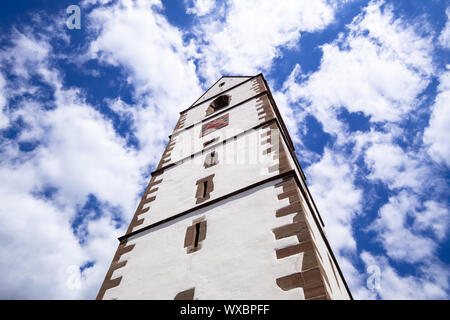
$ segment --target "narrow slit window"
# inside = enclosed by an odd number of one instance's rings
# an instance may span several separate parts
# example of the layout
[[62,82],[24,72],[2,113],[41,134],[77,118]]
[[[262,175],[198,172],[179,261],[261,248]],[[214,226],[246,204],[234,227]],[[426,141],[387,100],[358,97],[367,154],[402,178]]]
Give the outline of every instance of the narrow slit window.
[[202,203],[210,198],[210,194],[214,189],[213,178],[215,174],[206,177],[198,180],[196,183],[197,187],[196,196],[195,194],[196,200],[196,204]]
[[197,251],[201,249],[203,240],[206,238],[206,222],[203,217],[195,220],[191,223],[193,224],[187,228],[185,238],[184,247],[187,248],[187,253],[189,254]]
[[198,246],[199,240],[200,224],[201,223],[196,223],[195,226],[196,233],[195,235],[194,248],[197,248]]
[[202,197],[205,198],[207,193],[207,189],[208,181],[204,181],[203,184],[203,192]]
[[204,167],[207,168],[208,168],[217,164],[218,162],[218,154],[216,151],[212,151],[206,155],[204,163]]

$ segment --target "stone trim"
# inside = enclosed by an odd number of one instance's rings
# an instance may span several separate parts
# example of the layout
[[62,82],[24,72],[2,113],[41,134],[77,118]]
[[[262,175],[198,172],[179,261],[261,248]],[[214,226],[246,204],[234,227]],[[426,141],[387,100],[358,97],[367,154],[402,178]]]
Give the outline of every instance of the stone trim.
[[174,129],[174,131],[178,130],[184,127],[187,114],[188,113],[184,113],[182,114],[181,114],[179,119]]
[[[253,127],[241,132],[238,134],[232,137],[230,137],[221,141],[219,139],[217,142],[213,142],[213,144],[210,144],[206,147],[208,150],[217,146],[221,144],[225,144],[229,141],[235,140],[236,138],[246,134],[248,131],[255,130],[261,128],[266,128],[268,124],[272,123],[276,123],[277,119],[273,118],[274,119],[271,119],[266,122],[258,124]],[[156,169],[152,174],[158,173],[159,171],[167,169],[180,163],[182,163],[187,159],[191,158],[192,159],[196,156],[205,152],[206,150],[207,149],[203,149],[196,152],[179,159],[175,162],[173,162],[159,169]]]
[[[210,193],[214,190],[213,177],[216,175],[214,174],[208,176],[201,179],[197,180],[196,185],[197,185],[196,200],[196,204],[198,204],[207,200],[210,198]],[[205,190],[205,186],[206,184],[206,188]]]
[[262,74],[261,73],[261,77],[257,76],[252,80],[252,88],[255,92],[259,93],[267,90],[266,89],[264,82],[262,78]]
[[156,169],[157,170],[158,170],[162,168],[168,164],[171,160],[170,156],[171,154],[171,152],[174,148],[176,141],[176,140],[171,138],[167,144],[165,150],[162,155],[159,163]]
[[[315,223],[320,226],[320,216],[316,218],[312,204],[308,202],[307,191],[303,190],[303,186],[294,170],[291,170],[272,176],[247,186],[224,195],[215,198],[174,215],[151,224],[134,231],[128,232],[118,238],[119,241],[123,241],[131,237],[152,229],[174,220],[195,211],[206,207],[225,200],[231,197],[252,189],[259,186],[279,179],[288,180],[294,180],[298,188],[301,192],[301,196],[305,197],[307,205],[312,213]],[[326,236],[321,228],[319,228],[319,231],[324,240],[330,255],[335,263],[336,268],[339,275],[350,298],[353,300],[353,298],[346,282],[344,276],[334,255]],[[276,217],[280,217],[296,213],[303,209],[299,200],[286,206],[276,210]],[[164,169],[169,168],[167,167],[160,170],[153,172],[152,175],[155,176],[162,174]],[[146,191],[154,189],[153,185],[161,182],[157,180],[152,185],[150,183]],[[262,124],[257,127],[265,126]],[[270,121],[277,121],[274,119]]]
[[97,296],[95,300],[103,300],[106,290],[119,286],[122,280],[122,276],[112,279],[113,272],[118,269],[123,267],[127,264],[127,260],[122,260],[120,263],[119,261],[122,255],[128,253],[134,248],[134,244],[127,246],[127,240],[125,240],[120,242],[107,273]]
[[[268,168],[270,173],[277,171],[281,173],[288,171],[292,169],[287,154],[286,150],[283,143],[283,138],[281,133],[276,122],[272,122],[262,127],[264,129],[268,128],[269,130],[265,132],[260,135],[261,139],[261,143],[262,147],[267,146],[267,149],[263,149],[262,154],[265,155],[269,154],[273,154],[273,160],[278,160],[278,163]],[[264,139],[267,137],[266,141]]]
[[144,218],[139,218],[139,216],[149,211],[150,207],[143,207],[147,204],[155,200],[156,198],[155,192],[160,188],[154,187],[161,183],[163,179],[158,177],[164,173],[164,171],[159,171],[158,174],[154,174],[151,178],[149,183],[145,190],[143,195],[133,217],[128,228],[126,234],[131,233],[133,229],[137,226],[142,225],[144,221]]
[[329,300],[330,298],[325,282],[331,290],[327,277],[320,262],[321,257],[319,255],[312,236],[311,228],[306,218],[297,184],[293,177],[286,177],[282,182],[275,185],[275,189],[280,189],[283,191],[277,195],[279,200],[288,199],[289,205],[278,209],[275,214],[277,218],[288,215],[293,215],[291,223],[272,229],[276,240],[283,239],[287,237],[296,236],[299,243],[275,250],[276,258],[283,259],[290,256],[297,255],[301,265],[301,271],[290,274],[276,279],[276,283],[282,290],[286,291],[298,288],[302,288],[306,300],[325,299]]
[[194,300],[195,287],[188,289],[177,294],[174,298],[174,300]]
[[274,114],[272,110],[268,95],[263,95],[256,98],[256,109],[258,112],[258,119],[260,122],[264,122],[274,118]]
[[[257,91],[261,91],[264,87],[264,94],[268,95],[274,112],[276,117],[280,123],[282,130],[283,135],[287,141],[287,145],[292,155],[296,165],[303,179],[306,180],[306,178],[297,158],[295,155],[295,149],[289,134],[280,113],[276,104],[273,98],[270,88],[267,83],[262,73],[260,73],[252,77],[243,82],[220,93],[210,98],[202,103],[203,103],[239,86],[249,81],[253,81],[253,89]],[[252,97],[244,101],[221,112],[224,112],[258,96],[258,94],[254,97]],[[195,103],[188,108],[180,112],[180,114],[184,113],[190,109],[199,105]],[[311,196],[311,200],[316,211],[318,212],[317,206]],[[217,83],[221,80],[219,79],[216,83]],[[309,190],[307,190],[307,191],[309,195]],[[323,226],[323,222],[321,221],[321,222]]]

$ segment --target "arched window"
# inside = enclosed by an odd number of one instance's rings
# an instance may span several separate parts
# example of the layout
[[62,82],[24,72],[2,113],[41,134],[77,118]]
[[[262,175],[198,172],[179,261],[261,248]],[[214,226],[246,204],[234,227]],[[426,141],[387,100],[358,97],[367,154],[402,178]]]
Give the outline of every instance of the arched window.
[[229,105],[230,100],[230,96],[228,95],[221,95],[211,102],[206,112],[206,116],[207,116],[222,108],[223,108]]

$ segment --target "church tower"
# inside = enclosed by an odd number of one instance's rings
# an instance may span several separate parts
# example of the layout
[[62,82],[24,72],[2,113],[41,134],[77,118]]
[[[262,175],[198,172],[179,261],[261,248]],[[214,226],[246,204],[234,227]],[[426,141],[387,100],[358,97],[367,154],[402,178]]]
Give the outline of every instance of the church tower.
[[98,294],[97,299],[295,299],[352,299],[351,294],[324,232],[324,225],[306,184],[304,174],[294,152],[294,146],[263,75],[259,74],[253,77],[225,76],[220,79],[187,109],[182,112],[159,163],[154,172],[125,235],[119,237],[120,243]]

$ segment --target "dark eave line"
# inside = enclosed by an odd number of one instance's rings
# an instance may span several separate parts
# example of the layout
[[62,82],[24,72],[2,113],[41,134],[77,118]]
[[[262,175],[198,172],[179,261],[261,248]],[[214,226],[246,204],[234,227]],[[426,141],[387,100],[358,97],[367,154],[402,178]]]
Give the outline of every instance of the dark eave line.
[[121,241],[155,227],[183,216],[187,214],[206,207],[226,199],[233,196],[249,190],[269,182],[282,178],[290,176],[294,173],[295,176],[295,170],[290,170],[290,171],[267,178],[259,181],[255,183],[232,192],[211,200],[191,208],[162,220],[156,222],[126,234],[118,238],[120,242]]

